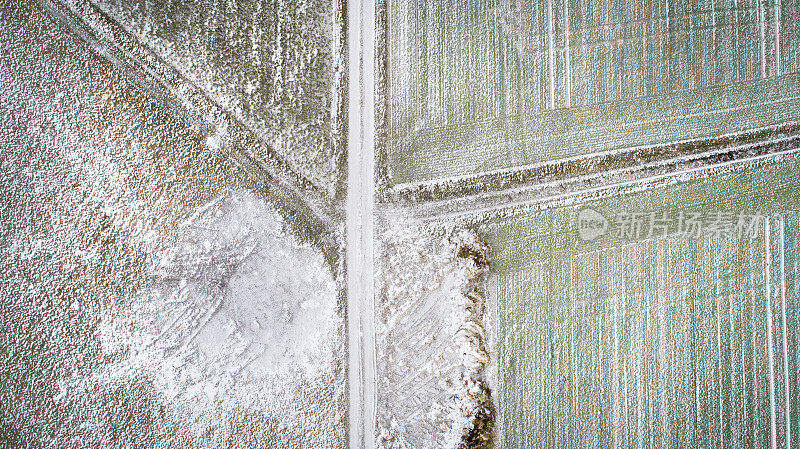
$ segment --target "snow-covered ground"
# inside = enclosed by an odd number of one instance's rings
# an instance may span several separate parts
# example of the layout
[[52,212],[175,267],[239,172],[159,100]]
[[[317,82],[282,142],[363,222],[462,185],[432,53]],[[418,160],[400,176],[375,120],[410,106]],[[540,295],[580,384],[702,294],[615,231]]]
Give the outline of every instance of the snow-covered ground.
[[237,172],[221,147],[235,144],[180,116],[129,79],[98,51],[32,1],[0,2],[0,172],[0,424],[0,447],[104,448],[109,447],[343,447],[346,443],[346,380],[342,295],[338,268],[318,245],[299,240],[302,217],[276,211],[273,190]]
[[489,266],[489,250],[475,235],[465,231],[454,232],[449,236],[441,236],[408,218],[389,214],[380,237],[379,265],[376,271],[379,285],[376,324],[378,411],[378,447],[397,448],[456,448],[469,439],[483,441],[492,435],[481,427],[486,425],[491,429],[493,411],[485,373],[489,361],[484,320],[484,302],[481,276]]
[[246,191],[237,191],[204,205],[184,224],[177,244],[164,253],[152,269],[153,284],[136,293],[127,306],[115,308],[99,322],[98,330],[103,352],[116,361],[88,375],[65,382],[58,400],[68,400],[100,385],[124,384],[141,375],[150,378],[164,400],[195,436],[205,436],[206,443],[226,438],[229,415],[238,411],[257,410],[271,415],[286,426],[303,428],[305,439],[322,448],[336,431],[336,418],[321,416],[322,421],[333,419],[328,426],[312,427],[293,419],[293,415],[303,412],[297,405],[309,402],[302,384],[325,392],[326,396],[313,399],[319,403],[332,402],[343,394],[343,385],[336,383],[337,358],[342,349],[342,324],[337,312],[337,284],[320,251],[285,234],[283,219],[261,199]]

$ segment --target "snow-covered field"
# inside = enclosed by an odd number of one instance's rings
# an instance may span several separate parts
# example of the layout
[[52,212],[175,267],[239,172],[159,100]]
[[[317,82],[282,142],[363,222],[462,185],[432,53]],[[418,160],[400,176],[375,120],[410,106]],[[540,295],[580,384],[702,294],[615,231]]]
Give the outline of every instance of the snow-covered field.
[[[800,439],[798,269],[800,93],[796,2],[721,2],[455,2],[299,0],[274,1],[0,0],[0,447],[471,449],[531,447],[795,447]],[[735,215],[764,218],[738,241],[721,226]]]

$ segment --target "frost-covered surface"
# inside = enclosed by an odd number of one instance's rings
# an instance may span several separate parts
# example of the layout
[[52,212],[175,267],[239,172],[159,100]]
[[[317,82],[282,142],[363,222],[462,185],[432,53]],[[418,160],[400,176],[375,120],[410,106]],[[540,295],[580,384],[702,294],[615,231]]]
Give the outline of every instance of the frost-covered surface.
[[800,10],[794,1],[674,1],[642,2],[638,0],[568,2],[503,0],[447,2],[387,1],[388,19],[386,93],[391,110],[387,159],[392,183],[414,183],[476,175],[619,149],[725,135],[799,120],[800,33],[795,30]]
[[[331,316],[332,274],[318,250],[298,242],[284,230],[290,219],[282,221],[259,194],[243,193],[256,187],[238,178],[212,146],[225,145],[180,119],[120,75],[118,71],[31,1],[0,1],[0,232],[0,447],[106,448],[111,447],[344,447],[341,351],[319,357],[321,349],[335,344],[329,332],[341,332],[338,305],[331,323],[318,321]],[[198,333],[208,307],[216,304],[218,311]],[[200,223],[221,225],[221,233],[195,228]],[[314,324],[313,332],[285,321],[291,316],[295,323]],[[146,349],[145,341],[163,330],[168,331]],[[242,369],[235,383],[227,377],[235,366]],[[281,267],[294,274],[268,277]],[[267,307],[277,307],[271,321],[265,317]],[[225,334],[227,325],[239,326],[239,333]],[[167,346],[186,341],[183,352]],[[269,351],[260,346],[263,340],[270,340]],[[258,294],[274,287],[273,295]]]
[[488,263],[488,248],[482,245],[473,234],[463,231],[454,233],[451,237],[438,237],[420,225],[394,217],[381,236],[378,313],[376,334],[378,365],[378,441],[382,448],[456,448],[477,432],[472,429],[491,416],[490,398],[484,382],[484,370],[489,358],[484,344],[483,299],[478,280]]
[[[499,448],[541,447],[576,448],[599,447],[681,448],[690,447],[725,448],[797,447],[800,381],[800,219],[797,213],[800,202],[800,161],[795,154],[747,161],[673,178],[668,186],[652,179],[598,196],[573,196],[571,202],[545,209],[519,207],[479,228],[494,251],[486,298],[496,306],[497,380],[494,392],[498,402]],[[659,217],[644,221],[629,233],[620,222],[630,217]],[[585,223],[593,217],[606,222],[587,233]],[[688,216],[693,216],[694,226],[686,226]]]
[[[331,441],[342,438],[341,411],[335,406],[344,394],[336,356],[342,353],[342,324],[337,314],[337,285],[320,251],[283,233],[283,220],[260,199],[248,192],[236,192],[205,205],[183,225],[180,240],[159,259],[151,270],[156,282],[136,293],[128,305],[116,308],[101,318],[98,328],[102,352],[115,361],[88,375],[66,381],[57,400],[69,400],[90,390],[126,384],[141,376],[147,377],[186,428],[209,448],[225,440],[231,432],[230,414],[254,410],[271,415],[315,447],[336,447]],[[298,443],[276,428],[272,444],[294,445]]]
[[341,122],[339,115],[342,66],[341,47],[342,36],[338,2],[329,0],[241,1],[220,2],[213,0],[190,2],[175,0],[148,2],[125,0],[98,0],[93,1],[157,54],[253,131],[284,158],[300,174],[331,194],[339,181]]

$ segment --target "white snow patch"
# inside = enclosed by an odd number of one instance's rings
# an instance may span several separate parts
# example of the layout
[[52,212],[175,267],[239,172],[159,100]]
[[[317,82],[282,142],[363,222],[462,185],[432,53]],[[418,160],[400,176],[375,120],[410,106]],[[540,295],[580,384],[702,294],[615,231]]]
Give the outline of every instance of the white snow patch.
[[483,385],[483,371],[489,359],[484,346],[484,331],[482,325],[482,296],[476,290],[476,282],[486,266],[479,266],[472,257],[459,257],[459,248],[486,249],[473,234],[463,231],[449,237],[434,237],[421,225],[396,216],[387,220],[390,224],[381,239],[382,248],[380,269],[381,291],[377,332],[379,405],[378,436],[382,448],[459,448],[465,433],[472,427],[474,418],[487,399]]
[[122,381],[146,373],[166,399],[199,435],[215,427],[224,414],[235,409],[258,408],[285,412],[297,384],[320,382],[321,376],[333,377],[336,352],[341,343],[341,320],[336,311],[337,285],[320,251],[285,234],[281,217],[262,200],[248,192],[235,192],[203,206],[185,224],[179,241],[153,268],[155,283],[135,295],[128,309],[100,322],[99,331],[103,351],[119,359],[84,383]]

